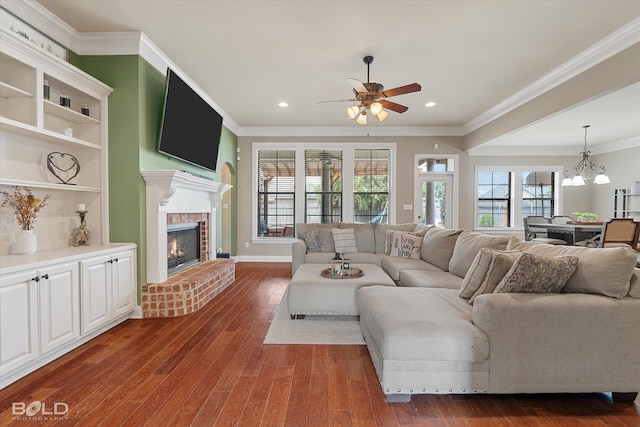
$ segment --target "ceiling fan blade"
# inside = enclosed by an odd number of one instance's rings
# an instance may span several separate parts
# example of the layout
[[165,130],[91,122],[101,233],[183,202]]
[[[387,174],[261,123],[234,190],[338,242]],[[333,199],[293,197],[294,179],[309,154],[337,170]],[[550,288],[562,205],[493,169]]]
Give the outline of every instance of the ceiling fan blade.
[[316,102],[315,105],[329,103],[342,102],[355,102],[359,101],[356,99],[341,99],[339,100],[332,100]]
[[407,85],[386,90],[379,94],[384,97],[389,97],[396,96],[409,93],[417,92],[421,90],[421,86],[417,83],[413,83]]
[[384,99],[377,101],[382,104],[383,108],[385,108],[394,111],[398,113],[403,113],[408,110],[408,107],[403,105],[398,104]]
[[357,93],[368,93],[368,91],[364,85],[360,80],[352,78],[347,78],[348,83],[350,84]]

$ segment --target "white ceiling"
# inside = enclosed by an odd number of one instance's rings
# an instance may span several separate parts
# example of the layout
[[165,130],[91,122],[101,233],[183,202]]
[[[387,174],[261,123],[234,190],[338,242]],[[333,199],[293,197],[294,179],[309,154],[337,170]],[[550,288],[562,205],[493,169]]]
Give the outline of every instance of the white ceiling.
[[[336,1],[90,0],[38,0],[44,6],[79,32],[142,31],[240,127],[359,127],[346,119],[345,108],[349,103],[315,104],[319,101],[350,98],[353,94],[345,79],[351,77],[366,81],[365,54],[376,57],[371,67],[371,81],[382,83],[386,89],[414,82],[421,84],[423,91],[391,99],[410,108],[405,114],[390,113],[388,120],[377,126],[391,128],[428,127],[468,129],[468,124],[640,16],[640,1],[636,0],[386,1]],[[582,124],[592,124],[593,144],[640,138],[640,85],[637,84],[490,142],[497,149],[524,145],[577,146],[583,145]],[[430,99],[438,103],[433,109],[423,106]],[[289,108],[277,107],[279,101],[288,101]]]

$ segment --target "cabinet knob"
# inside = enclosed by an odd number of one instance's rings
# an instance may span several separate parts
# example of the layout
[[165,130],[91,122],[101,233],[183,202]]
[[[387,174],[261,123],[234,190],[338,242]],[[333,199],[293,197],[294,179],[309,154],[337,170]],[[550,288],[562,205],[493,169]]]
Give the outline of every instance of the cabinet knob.
[[48,274],[44,274],[43,276],[42,274],[42,278],[46,280],[49,279],[49,275]]
[[118,262],[118,258],[117,257],[113,260],[117,263]]
[[37,276],[33,278],[30,280],[37,282],[39,282],[40,278],[40,277]]

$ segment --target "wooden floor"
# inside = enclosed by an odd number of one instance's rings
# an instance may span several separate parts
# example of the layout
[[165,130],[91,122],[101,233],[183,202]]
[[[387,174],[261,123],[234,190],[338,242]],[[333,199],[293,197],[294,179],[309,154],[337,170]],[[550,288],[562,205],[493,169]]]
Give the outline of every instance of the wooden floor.
[[[181,318],[130,320],[8,387],[0,392],[0,425],[29,426],[33,425],[108,426],[326,426],[640,426],[640,398],[633,403],[613,403],[608,394],[468,396],[446,395],[415,396],[409,404],[386,404],[365,346],[291,345],[262,345],[270,320],[290,277],[290,263],[238,263],[236,271],[237,281],[198,312]],[[12,419],[12,402],[29,403],[42,400],[51,412],[54,401],[66,403],[70,410],[62,421]]]

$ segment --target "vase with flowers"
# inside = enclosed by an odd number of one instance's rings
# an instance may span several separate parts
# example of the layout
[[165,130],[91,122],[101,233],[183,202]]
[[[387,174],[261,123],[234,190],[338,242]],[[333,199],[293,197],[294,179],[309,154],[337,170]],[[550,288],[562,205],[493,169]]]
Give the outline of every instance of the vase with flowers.
[[1,192],[4,198],[1,206],[4,207],[8,206],[12,208],[16,219],[19,225],[19,229],[15,236],[15,240],[13,252],[17,254],[31,254],[36,252],[37,248],[37,240],[36,236],[33,232],[33,226],[37,217],[37,213],[46,206],[46,201],[51,196],[47,195],[42,199],[38,198],[33,195],[31,189],[25,187],[21,188],[16,186],[14,192],[11,194],[5,191]]

